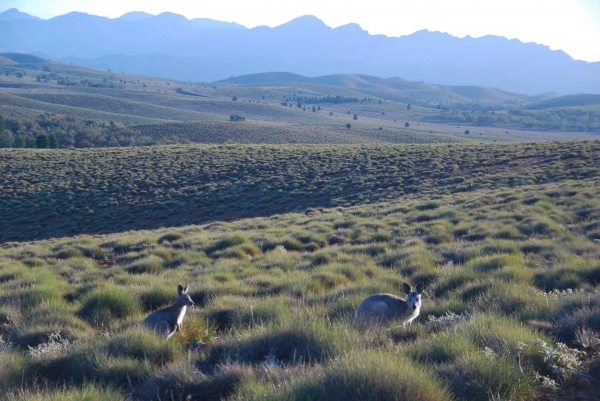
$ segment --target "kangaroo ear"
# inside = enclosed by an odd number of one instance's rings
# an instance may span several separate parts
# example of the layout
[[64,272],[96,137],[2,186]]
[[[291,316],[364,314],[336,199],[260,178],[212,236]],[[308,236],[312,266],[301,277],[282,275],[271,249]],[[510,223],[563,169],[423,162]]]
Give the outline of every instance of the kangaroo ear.
[[189,284],[188,287],[187,285],[183,291],[183,293],[187,293],[188,292]]
[[424,287],[424,283],[422,282],[417,285],[416,289],[418,293],[418,294],[422,294]]
[[403,289],[407,296],[408,295],[411,293],[411,288],[409,284],[405,283],[403,283]]
[[183,289],[182,285],[178,285],[177,292],[178,295],[181,295],[183,291]]

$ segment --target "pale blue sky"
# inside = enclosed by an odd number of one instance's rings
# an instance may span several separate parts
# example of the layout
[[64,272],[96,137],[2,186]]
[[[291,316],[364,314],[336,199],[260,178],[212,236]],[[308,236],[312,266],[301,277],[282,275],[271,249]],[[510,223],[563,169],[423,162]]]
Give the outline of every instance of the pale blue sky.
[[349,0],[341,1],[319,0],[162,0],[0,0],[0,12],[13,7],[43,18],[48,18],[74,11],[78,11],[115,18],[129,11],[144,11],[154,14],[169,11],[182,14],[189,18],[203,17],[226,21],[234,21],[249,27],[260,25],[275,26],[302,15],[311,14],[320,18],[328,25],[334,27],[353,22],[357,23],[372,34],[382,34],[390,36],[406,35],[422,29],[445,32],[461,37],[468,35],[478,37],[488,34],[498,35],[546,45],[553,49],[562,49],[576,59],[591,61],[600,61],[600,0],[361,0]]

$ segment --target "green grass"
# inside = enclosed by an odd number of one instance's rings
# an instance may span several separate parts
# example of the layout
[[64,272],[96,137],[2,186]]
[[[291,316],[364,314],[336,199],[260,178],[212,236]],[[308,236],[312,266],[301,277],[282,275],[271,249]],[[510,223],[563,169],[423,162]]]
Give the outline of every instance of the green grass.
[[[599,364],[594,338],[600,333],[600,169],[600,142],[453,143],[477,140],[510,140],[521,134],[463,134],[450,126],[430,134],[425,119],[444,118],[472,124],[489,115],[491,123],[574,125],[582,112],[496,111],[434,109],[432,102],[416,98],[410,111],[402,103],[365,95],[357,88],[310,84],[300,87],[177,83],[55,64],[28,68],[24,77],[2,76],[2,82],[25,92],[0,95],[0,111],[15,132],[32,136],[53,127],[78,132],[68,146],[83,147],[195,142],[216,144],[90,149],[0,149],[0,394],[0,398],[11,400],[107,399],[208,400],[287,399],[408,399],[425,400],[536,399],[543,390],[538,374],[568,385],[579,375],[557,374],[556,357],[546,360],[542,352],[560,348],[559,342],[583,348],[574,341],[589,336],[584,365]],[[421,316],[408,327],[362,328],[353,324],[353,314],[363,298],[376,293],[401,294],[402,282],[425,283]],[[139,326],[145,315],[172,302],[179,284],[187,286],[196,306],[189,309],[182,328],[169,341]],[[283,99],[296,102],[301,97],[342,96],[360,101],[322,106],[319,112],[280,106]],[[230,113],[247,117],[243,123],[228,123]],[[176,93],[179,87],[210,97],[199,97]],[[456,102],[470,94],[464,89],[451,95]],[[588,126],[596,124],[594,110],[589,110]],[[355,113],[359,118],[348,131],[345,126]],[[188,347],[202,340],[202,349]]]
[[[483,177],[466,191],[452,191],[453,179],[435,189],[424,185],[418,192],[395,199],[348,207],[308,208],[303,212],[168,228],[7,243],[0,246],[0,327],[4,344],[0,344],[0,392],[15,399],[82,397],[81,391],[100,399],[113,396],[128,399],[224,399],[404,399],[408,394],[415,399],[535,399],[541,390],[536,374],[553,377],[553,369],[534,344],[539,339],[555,348],[558,341],[571,345],[581,331],[600,333],[599,269],[600,245],[594,241],[600,212],[598,177],[534,184],[494,165],[498,183],[487,188]],[[374,293],[399,293],[404,282],[426,282],[421,316],[407,328],[358,328],[353,323],[353,314],[361,300]],[[137,326],[146,314],[172,302],[178,284],[188,285],[196,307],[189,310],[181,332],[168,341]],[[571,143],[569,148],[551,144],[529,144],[518,159],[535,166],[534,160],[553,146],[561,160],[596,160],[586,143]],[[337,153],[288,147],[287,164],[296,152],[307,152],[302,161]],[[486,147],[462,147],[460,152],[474,151],[471,169],[485,169],[485,160],[477,158]],[[199,352],[186,351],[187,344],[197,339],[207,345]],[[244,148],[271,158],[277,148]],[[45,387],[20,387],[34,378]],[[359,149],[349,148],[341,154],[359,156]],[[366,152],[371,162],[369,169],[378,154]],[[101,390],[90,382],[107,385]]]
[[[227,146],[172,146],[100,150],[0,150],[0,188],[0,209],[7,218],[0,220],[0,240],[28,240],[85,233],[107,233],[133,229],[145,229],[251,216],[264,216],[291,211],[304,213],[312,209],[372,204],[396,199],[473,192],[488,189],[510,188],[598,176],[599,142],[538,142],[522,144],[469,144],[336,146],[270,145]],[[473,226],[466,220],[459,224],[452,223],[463,219],[464,212],[451,209],[431,210],[444,205],[440,199],[425,201],[410,213],[411,222],[429,232],[423,239],[428,244],[443,243],[454,237],[467,241],[489,238],[520,240],[532,235],[555,236],[565,222],[554,219],[547,209],[554,198],[547,196],[530,205],[536,216],[518,216],[500,229],[492,230],[485,224]],[[596,207],[596,200],[589,200],[590,204],[578,212],[581,216]],[[585,229],[592,238],[599,229],[588,222]],[[301,238],[287,243],[288,248],[301,249]],[[101,254],[93,250],[79,249],[93,258],[102,258]],[[352,229],[351,222],[334,222],[340,229]],[[325,240],[331,243],[340,241],[333,231]],[[492,207],[489,199],[482,197],[477,201]],[[390,234],[383,231],[378,234],[383,241]],[[263,241],[263,251],[271,245]]]

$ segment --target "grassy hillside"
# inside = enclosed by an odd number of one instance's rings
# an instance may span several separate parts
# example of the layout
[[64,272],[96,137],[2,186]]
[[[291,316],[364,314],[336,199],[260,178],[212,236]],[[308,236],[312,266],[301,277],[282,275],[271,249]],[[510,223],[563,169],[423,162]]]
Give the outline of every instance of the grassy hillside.
[[[530,400],[559,387],[558,396],[575,399],[575,383],[589,370],[593,378],[598,372],[597,347],[600,330],[598,286],[600,275],[599,212],[598,177],[490,190],[480,186],[468,192],[445,194],[444,186],[414,197],[391,198],[388,202],[351,207],[319,208],[299,213],[158,230],[7,244],[0,248],[0,327],[4,343],[0,351],[0,391],[11,400],[52,399],[120,399],[257,400],[261,399],[396,400],[463,400],[500,399]],[[398,293],[403,281],[426,284],[421,317],[410,326],[361,330],[353,324],[352,314],[363,297],[380,292]],[[148,312],[169,303],[178,283],[190,284],[190,293],[197,306],[189,311],[181,331],[167,342],[137,325]],[[582,159],[565,151],[552,153],[558,163],[580,163]],[[186,345],[195,340],[205,343],[199,351],[187,350]]]
[[[41,131],[36,128],[42,115],[54,120],[62,118],[67,126],[70,119],[86,120],[88,125],[105,126],[111,122],[124,125],[126,129],[140,130],[143,137],[147,134],[152,138],[133,141],[109,141],[100,137],[92,141],[73,141],[67,131],[57,130],[61,146],[121,146],[178,143],[367,143],[372,142],[395,143],[423,143],[457,141],[508,141],[528,139],[590,139],[598,129],[597,111],[580,108],[574,110],[530,111],[519,108],[538,101],[541,97],[529,97],[484,87],[455,87],[407,81],[400,78],[387,79],[365,75],[345,74],[302,79],[290,74],[272,73],[239,78],[249,79],[247,86],[232,82],[211,83],[178,81],[162,78],[120,74],[113,71],[99,71],[43,60],[36,62],[35,56],[7,54],[3,58],[10,64],[0,64],[0,116],[12,121],[10,131],[0,134],[0,147],[16,144],[18,136],[35,140],[40,133],[51,134],[51,130]],[[227,124],[231,115],[245,116],[244,128]],[[217,126],[225,128],[216,136],[213,129],[198,131],[201,126]],[[342,135],[347,123],[353,127],[349,135]],[[531,130],[547,130],[560,132],[548,134]]]
[[[50,60],[46,59],[36,56],[28,54],[20,53],[1,53],[0,57],[2,57],[3,61],[0,61],[0,64],[52,64],[57,63]],[[9,61],[4,61],[5,60]]]
[[470,140],[463,136],[447,134],[432,134],[424,132],[417,132],[403,128],[385,126],[380,128],[360,126],[354,127],[349,130],[345,127],[336,125],[324,126],[315,124],[302,126],[278,123],[203,122],[175,123],[166,123],[143,125],[135,125],[131,127],[139,131],[142,136],[158,141],[172,138],[173,143],[192,143],[215,144],[288,144],[292,143],[315,144],[344,144],[391,143],[402,144],[466,142]]
[[600,142],[584,142],[549,142],[498,144],[367,145],[177,146],[87,150],[0,150],[0,189],[0,209],[4,217],[0,223],[1,240],[28,240],[86,233],[104,233],[135,229],[177,226],[214,220],[266,215],[291,211],[301,212],[313,207],[347,206],[393,200],[403,196],[468,192],[480,189],[507,188],[599,176]]
[[459,102],[482,102],[488,105],[499,105],[527,103],[538,100],[528,96],[511,93],[493,88],[474,86],[460,86],[432,85],[421,82],[410,81],[400,78],[387,78],[358,74],[337,74],[312,78],[290,73],[260,73],[226,79],[220,82],[237,83],[247,85],[267,85],[296,83],[301,84],[315,84],[351,88],[359,90],[367,90],[369,94],[379,97],[386,97],[399,101],[405,101],[411,98],[415,104],[425,104],[431,102],[443,102],[449,99]]
[[533,109],[543,109],[555,107],[566,107],[589,106],[596,106],[600,105],[600,95],[586,94],[581,94],[577,95],[572,95],[564,96],[533,103],[526,108]]

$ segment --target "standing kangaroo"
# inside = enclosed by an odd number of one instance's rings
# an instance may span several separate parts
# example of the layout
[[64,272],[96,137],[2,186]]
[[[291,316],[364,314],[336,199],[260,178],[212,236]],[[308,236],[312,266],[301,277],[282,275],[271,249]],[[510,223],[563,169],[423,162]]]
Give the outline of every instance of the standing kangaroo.
[[391,294],[378,294],[370,296],[363,300],[358,307],[354,316],[355,321],[360,324],[371,323],[389,325],[391,320],[398,320],[405,326],[419,316],[421,305],[421,297],[424,287],[424,283],[419,283],[414,291],[409,284],[403,282],[403,289],[407,296],[406,300]]
[[142,323],[143,327],[149,328],[154,330],[168,339],[182,329],[182,323],[188,306],[193,306],[194,303],[187,293],[189,286],[184,289],[182,285],[178,285],[177,294],[173,304],[155,311],[146,317]]

